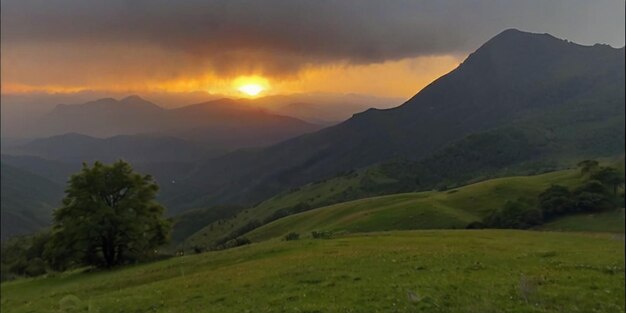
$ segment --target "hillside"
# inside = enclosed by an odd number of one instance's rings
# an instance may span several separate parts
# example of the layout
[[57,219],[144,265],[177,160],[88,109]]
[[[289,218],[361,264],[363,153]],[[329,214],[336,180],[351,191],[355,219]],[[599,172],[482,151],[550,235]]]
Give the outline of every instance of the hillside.
[[[492,212],[503,207],[507,200],[521,198],[533,200],[543,190],[553,184],[572,186],[578,184],[581,178],[577,170],[565,170],[532,176],[509,177],[489,180],[458,188],[439,192],[434,191],[399,194],[356,200],[327,206],[288,216],[275,220],[244,235],[248,240],[259,241],[282,236],[292,231],[307,236],[313,231],[360,232],[413,229],[465,228],[469,223],[480,220]],[[197,246],[210,247],[216,241],[235,230],[242,228],[254,221],[262,222],[274,219],[281,216],[275,212],[296,207],[301,203],[307,203],[312,207],[316,207],[316,199],[324,199],[327,188],[342,188],[336,185],[321,184],[306,186],[303,190],[270,199],[253,208],[241,212],[233,219],[214,222],[186,240],[185,247]],[[343,188],[350,188],[351,181],[343,181]]]
[[[624,154],[624,49],[615,49],[605,45],[585,46],[558,39],[547,34],[535,34],[512,30],[507,30],[496,36],[473,53],[456,69],[432,83],[398,108],[383,110],[367,110],[338,125],[298,137],[267,148],[251,151],[239,151],[203,162],[187,181],[205,191],[206,196],[194,202],[195,207],[211,203],[233,203],[252,204],[294,187],[334,176],[338,173],[401,157],[412,161],[424,159],[474,134],[488,132],[518,133],[531,149],[509,164],[517,164],[534,160],[553,160],[558,161]],[[507,146],[515,145],[517,136],[513,136]],[[455,163],[462,168],[465,164]]]
[[46,226],[50,223],[52,209],[59,204],[62,196],[63,186],[35,174],[8,165],[3,162],[1,165],[1,217],[1,240],[4,240],[12,236],[28,234],[37,231]]
[[448,230],[375,233],[324,240],[277,241],[254,244],[229,250],[182,257],[103,272],[81,273],[77,271],[53,275],[46,278],[26,279],[2,283],[2,312],[41,312],[58,307],[103,312],[205,312],[208,307],[211,312],[373,312],[501,312],[621,312],[624,301],[624,264],[623,241],[610,235],[594,235],[517,231],[473,230],[452,231]]

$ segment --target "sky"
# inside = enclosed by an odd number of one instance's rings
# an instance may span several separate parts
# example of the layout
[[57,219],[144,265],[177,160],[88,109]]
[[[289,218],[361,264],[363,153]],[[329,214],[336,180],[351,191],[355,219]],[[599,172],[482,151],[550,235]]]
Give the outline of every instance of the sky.
[[484,42],[507,28],[550,34],[582,44],[606,43],[618,48],[624,46],[624,0],[526,0],[522,1],[472,0],[438,1],[321,0],[217,1],[183,0],[2,0],[1,5],[1,74],[3,94],[30,93],[70,93],[88,90],[135,93],[150,92],[184,93],[201,91],[215,94],[245,96],[241,89],[251,85],[262,95],[316,92],[365,94],[384,97],[410,97],[430,82],[453,69]]

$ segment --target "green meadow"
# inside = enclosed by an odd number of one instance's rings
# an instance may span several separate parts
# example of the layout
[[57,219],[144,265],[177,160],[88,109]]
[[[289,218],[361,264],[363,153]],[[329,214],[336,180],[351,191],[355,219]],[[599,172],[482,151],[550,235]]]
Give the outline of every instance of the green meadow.
[[438,230],[434,231],[400,231],[350,235],[332,239],[285,241],[273,240],[227,250],[174,258],[148,264],[124,267],[114,271],[84,273],[70,272],[42,278],[24,279],[2,284],[1,312],[338,312],[624,312],[624,263],[623,238],[615,235],[503,230]]

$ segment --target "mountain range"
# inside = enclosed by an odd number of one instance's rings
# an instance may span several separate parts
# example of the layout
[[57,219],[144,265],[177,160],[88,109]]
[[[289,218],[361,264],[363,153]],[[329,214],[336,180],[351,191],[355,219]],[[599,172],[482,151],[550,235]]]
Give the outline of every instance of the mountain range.
[[19,155],[3,155],[2,164],[23,170],[60,184],[83,160],[126,158],[140,171],[153,174],[161,186],[159,198],[168,208],[170,214],[201,208],[205,211],[218,204],[219,213],[210,213],[212,219],[222,218],[267,199],[311,183],[345,179],[358,172],[359,181],[315,203],[322,205],[379,194],[425,190],[510,173],[534,172],[568,166],[582,159],[624,154],[624,48],[616,49],[605,45],[583,46],[543,34],[534,34],[511,29],[498,34],[469,56],[459,67],[435,81],[400,106],[388,109],[367,109],[336,125],[324,128],[301,120],[271,113],[287,106],[295,115],[320,117],[321,106],[270,98],[256,102],[268,101],[265,110],[252,106],[250,100],[221,99],[173,109],[164,109],[136,96],[119,100],[103,99],[79,105],[59,106],[39,120],[33,132],[59,135],[17,144],[8,151]]

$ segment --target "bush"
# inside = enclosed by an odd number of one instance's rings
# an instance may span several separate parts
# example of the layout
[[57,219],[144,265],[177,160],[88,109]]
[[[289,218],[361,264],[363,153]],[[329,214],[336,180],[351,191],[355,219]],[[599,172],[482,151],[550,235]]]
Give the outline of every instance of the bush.
[[483,222],[479,221],[474,221],[466,226],[466,229],[481,229],[486,228],[486,226]]
[[606,210],[612,207],[611,201],[604,195],[596,193],[586,192],[582,192],[576,196],[575,201],[574,199],[576,209],[581,212],[594,212]]
[[46,263],[40,258],[36,258],[29,260],[26,267],[25,266],[24,273],[28,276],[37,276],[45,274],[47,272],[46,267]]
[[249,244],[251,244],[251,242],[248,238],[244,237],[239,237],[228,241],[222,245],[217,247],[218,250],[232,248]]
[[540,225],[543,221],[542,211],[536,208],[530,207],[525,203],[519,200],[515,201],[507,201],[503,209],[500,210],[491,215],[485,220],[485,224],[489,226],[489,227],[502,228],[525,229],[533,226]]
[[300,236],[299,234],[294,232],[290,232],[283,238],[287,241],[298,240]]
[[311,232],[311,234],[314,239],[328,239],[332,238],[333,233],[329,231],[315,231]]

